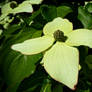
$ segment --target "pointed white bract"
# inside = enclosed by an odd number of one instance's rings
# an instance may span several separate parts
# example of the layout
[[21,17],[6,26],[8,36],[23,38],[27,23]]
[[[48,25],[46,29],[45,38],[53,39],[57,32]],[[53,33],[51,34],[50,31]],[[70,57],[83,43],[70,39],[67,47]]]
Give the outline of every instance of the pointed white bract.
[[36,39],[31,39],[27,40],[22,43],[16,44],[12,46],[12,50],[13,49],[22,53],[23,54],[27,55],[31,55],[41,53],[41,52],[46,50],[47,49],[53,44],[54,40],[54,38],[47,36],[42,36],[44,37],[34,38]]
[[92,48],[92,30],[84,29],[79,29],[75,30],[67,35],[68,37],[67,42],[66,40],[66,44],[70,45],[71,46],[81,46],[79,45],[90,46],[88,47]]
[[50,76],[56,80],[63,83],[64,84],[66,84],[69,88],[74,89],[75,89],[75,85],[77,84],[78,78],[78,72],[79,58],[79,54],[77,49],[73,47],[67,46],[67,45],[63,43],[57,42],[51,49],[46,52],[43,58],[42,62],[44,62],[44,67]]
[[59,17],[53,20],[53,21],[46,24],[43,29],[43,33],[46,35],[47,35],[53,36],[53,33],[58,30],[59,30],[63,32],[64,32],[65,35],[73,30],[73,26],[71,22],[70,23],[67,19],[63,19]]
[[20,13],[24,12],[31,13],[33,12],[33,9],[31,3],[28,1],[24,1],[23,3],[19,4],[19,6],[13,9],[12,12],[12,13],[17,14],[15,13]]
[[44,0],[28,0],[26,1],[30,1],[31,4],[39,4]]

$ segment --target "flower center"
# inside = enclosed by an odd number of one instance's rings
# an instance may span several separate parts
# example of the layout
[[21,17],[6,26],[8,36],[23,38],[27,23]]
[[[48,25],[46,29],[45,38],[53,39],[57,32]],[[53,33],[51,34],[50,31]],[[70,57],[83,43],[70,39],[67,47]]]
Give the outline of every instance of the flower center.
[[10,7],[13,9],[17,7],[17,4],[15,2],[11,2]]
[[64,33],[62,31],[58,30],[56,31],[55,31],[53,35],[54,35],[55,40],[58,41],[65,42],[67,40],[67,36],[64,36]]

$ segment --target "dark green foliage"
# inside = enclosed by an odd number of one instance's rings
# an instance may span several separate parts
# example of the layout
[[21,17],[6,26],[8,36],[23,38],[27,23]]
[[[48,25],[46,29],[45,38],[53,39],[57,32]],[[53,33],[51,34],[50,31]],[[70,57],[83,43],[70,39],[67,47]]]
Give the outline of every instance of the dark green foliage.
[[[3,29],[3,32],[1,36],[0,34],[0,92],[92,92],[92,49],[82,46],[78,47],[78,48],[80,52],[80,64],[82,68],[79,73],[79,81],[76,90],[74,91],[71,90],[62,84],[54,80],[49,76],[41,65],[40,62],[42,58],[42,54],[32,55],[27,56],[20,53],[12,50],[11,47],[13,44],[22,42],[28,39],[39,37],[43,35],[42,32],[44,26],[47,22],[51,21],[55,18],[58,17],[67,18],[72,22],[73,22],[74,29],[77,28],[83,28],[92,29],[92,3],[87,3],[87,5],[83,4],[85,3],[85,0],[81,2],[80,1],[76,2],[75,1],[73,2],[65,0],[45,0],[39,5],[33,5],[34,11],[32,14],[28,13],[22,13],[14,15],[15,18],[13,22],[11,23],[10,24],[7,29],[4,29],[2,24],[1,26],[0,24],[0,29]],[[2,4],[0,4],[1,5],[5,4],[6,2],[2,0],[1,0]],[[14,0],[16,1],[21,4],[22,0]],[[20,18],[23,21],[21,22],[20,23]],[[33,23],[31,24],[29,23],[33,21]],[[7,1],[11,1],[13,0],[9,0]],[[89,51],[90,49],[90,53],[89,55]]]

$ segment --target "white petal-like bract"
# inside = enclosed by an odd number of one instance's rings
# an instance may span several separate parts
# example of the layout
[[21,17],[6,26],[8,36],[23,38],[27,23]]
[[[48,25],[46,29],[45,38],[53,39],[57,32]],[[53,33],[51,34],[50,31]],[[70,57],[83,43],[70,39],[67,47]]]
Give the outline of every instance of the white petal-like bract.
[[44,56],[42,61],[43,63],[43,65],[46,70],[51,77],[56,80],[62,83],[72,89],[75,89],[75,87],[77,83],[78,79],[79,63],[79,54],[77,49],[73,47],[70,47],[63,43],[57,42],[50,50],[46,51],[46,52]]
[[23,54],[28,55],[37,54],[47,49],[53,44],[54,40],[54,38],[48,36],[45,36],[37,38],[27,40],[22,43],[16,44],[12,46],[12,49],[20,52]]
[[53,36],[53,33],[58,30],[59,30],[65,33],[66,34],[72,31],[73,30],[73,26],[71,22],[70,21],[66,19],[62,19],[61,17],[58,17],[53,20],[54,21],[49,22],[44,26],[43,31],[44,34],[47,35]]
[[91,48],[92,48],[92,30],[84,29],[79,29],[75,30],[67,35],[68,37],[68,38],[66,42],[66,44],[70,45],[71,46],[78,46],[82,45],[87,46]]

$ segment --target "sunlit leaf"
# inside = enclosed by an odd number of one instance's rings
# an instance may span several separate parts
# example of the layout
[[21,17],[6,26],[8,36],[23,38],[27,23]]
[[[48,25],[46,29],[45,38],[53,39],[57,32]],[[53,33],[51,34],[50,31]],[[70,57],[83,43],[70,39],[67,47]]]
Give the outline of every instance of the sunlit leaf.
[[0,36],[2,34],[2,30],[0,28]]
[[51,89],[51,83],[48,82],[46,83],[43,82],[42,88],[41,88],[40,92],[52,92]]
[[62,5],[62,6],[57,7],[57,17],[61,17],[64,18],[65,16],[73,11],[71,8],[72,7]]
[[92,27],[92,15],[87,11],[86,11],[84,7],[80,6],[78,9],[78,18],[82,23],[84,27],[84,28],[91,29]]
[[88,11],[88,12],[92,13],[92,3],[89,3],[85,6]]

